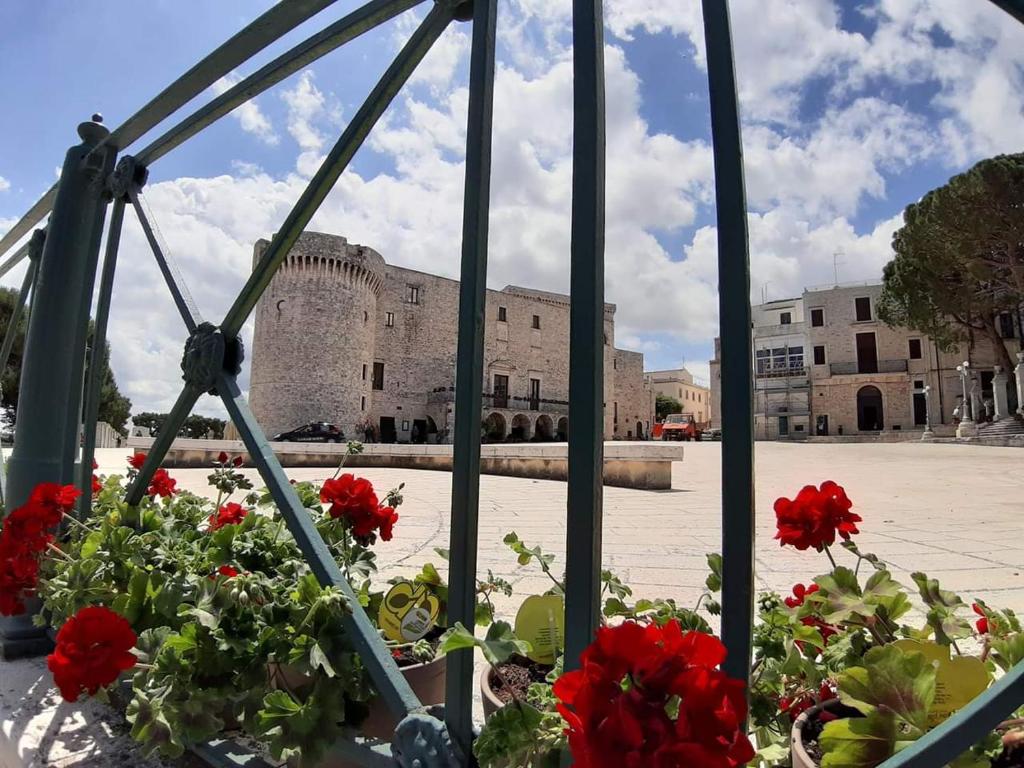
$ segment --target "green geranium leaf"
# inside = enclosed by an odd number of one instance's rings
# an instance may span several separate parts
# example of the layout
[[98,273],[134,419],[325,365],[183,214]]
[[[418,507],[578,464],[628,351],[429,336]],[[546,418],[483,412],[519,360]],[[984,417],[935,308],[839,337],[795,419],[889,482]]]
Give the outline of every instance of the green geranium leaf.
[[711,572],[706,579],[705,583],[708,590],[714,593],[721,591],[723,570],[723,559],[721,554],[717,553],[708,553],[706,556],[708,567]]
[[922,653],[905,651],[893,646],[881,646],[868,651],[864,658],[864,667],[852,667],[838,675],[840,700],[867,715],[877,711],[899,718],[901,735],[910,735],[917,738],[928,730],[928,713],[935,699],[936,667]]
[[929,606],[938,606],[952,608],[964,605],[963,600],[953,592],[941,589],[937,580],[927,577],[923,572],[916,572],[911,574],[912,579],[918,587],[922,600]]
[[486,637],[482,639],[476,637],[460,623],[449,629],[441,639],[439,646],[439,653],[446,654],[456,650],[479,647],[487,661],[494,666],[505,662],[514,655],[526,655],[531,649],[530,644],[516,638],[510,625],[503,621],[496,621],[490,625]]
[[867,717],[837,719],[826,724],[819,738],[819,743],[824,753],[820,768],[874,768],[894,754],[896,746],[896,730],[895,719],[891,716],[878,711],[873,711]]
[[1024,633],[1019,632],[1004,638],[992,638],[991,644],[993,661],[1003,670],[1007,671],[1024,660]]
[[309,658],[310,666],[314,669],[322,669],[324,673],[331,677],[338,676],[335,671],[326,654],[321,647],[319,643],[314,643],[309,650]]
[[892,579],[888,571],[882,570],[873,573],[862,591],[853,570],[843,567],[837,567],[832,573],[813,579],[819,587],[818,592],[807,596],[805,605],[817,606],[823,618],[831,624],[837,624],[855,617],[861,619],[873,616],[879,604],[895,597],[900,591],[900,585]]

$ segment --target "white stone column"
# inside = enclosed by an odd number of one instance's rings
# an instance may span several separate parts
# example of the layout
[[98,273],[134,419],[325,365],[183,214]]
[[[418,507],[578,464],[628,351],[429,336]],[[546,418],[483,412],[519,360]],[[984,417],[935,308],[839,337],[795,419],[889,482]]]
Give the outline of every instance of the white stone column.
[[993,389],[993,406],[994,408],[993,421],[998,422],[1009,415],[1008,410],[1009,410],[1006,386],[1008,381],[1008,378],[1002,367],[998,365],[994,366]]
[[970,386],[969,393],[972,417],[974,422],[980,422],[983,411],[980,389],[980,382],[978,376],[972,372],[970,378]]
[[1016,353],[1018,363],[1015,368],[1016,383],[1018,407],[1018,413],[1024,416],[1024,351],[1020,351]]

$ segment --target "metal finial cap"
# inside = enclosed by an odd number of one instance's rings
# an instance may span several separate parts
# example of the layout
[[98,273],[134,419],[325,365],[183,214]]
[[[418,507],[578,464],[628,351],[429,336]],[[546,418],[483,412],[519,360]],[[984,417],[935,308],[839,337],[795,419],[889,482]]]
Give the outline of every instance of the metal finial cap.
[[110,131],[94,118],[100,115],[93,115],[93,121],[84,122],[79,125],[77,130],[84,143],[92,146],[97,144],[109,136]]
[[98,123],[102,123],[103,121],[103,115],[97,112],[92,115],[91,120],[94,122]]

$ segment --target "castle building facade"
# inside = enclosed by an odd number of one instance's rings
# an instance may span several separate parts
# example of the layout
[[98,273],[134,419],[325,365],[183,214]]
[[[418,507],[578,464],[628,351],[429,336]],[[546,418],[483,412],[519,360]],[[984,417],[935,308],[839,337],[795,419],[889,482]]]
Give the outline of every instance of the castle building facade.
[[[319,420],[341,426],[347,438],[388,442],[450,442],[453,433],[459,281],[388,264],[378,252],[335,235],[303,232],[256,307],[250,395],[252,410],[269,436]],[[485,322],[485,372],[481,385],[484,399],[482,439],[493,442],[565,440],[569,429],[569,296],[509,285],[499,291],[487,290]],[[614,347],[614,304],[605,304],[605,439],[645,439],[653,421],[653,395],[643,376],[643,355]],[[263,239],[255,245],[254,265],[269,243]]]

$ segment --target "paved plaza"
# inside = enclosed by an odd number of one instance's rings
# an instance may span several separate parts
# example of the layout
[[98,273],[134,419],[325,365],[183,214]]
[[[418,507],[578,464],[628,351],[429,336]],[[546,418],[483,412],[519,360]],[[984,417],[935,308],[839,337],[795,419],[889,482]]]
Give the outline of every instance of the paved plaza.
[[[824,555],[781,548],[774,540],[773,502],[779,495],[793,496],[802,485],[832,479],[844,486],[863,520],[858,545],[889,563],[896,579],[913,588],[909,573],[921,569],[966,599],[978,596],[994,606],[1024,611],[1024,453],[1018,449],[945,444],[826,444],[758,443],[756,447],[757,531],[756,567],[758,587],[783,591],[828,569]],[[685,461],[675,463],[671,491],[648,491],[605,487],[604,561],[641,597],[672,597],[685,606],[698,598],[707,572],[704,554],[721,549],[720,443],[695,443],[686,445]],[[481,479],[479,573],[489,569],[515,583],[516,595],[503,606],[511,613],[525,595],[546,590],[551,583],[534,566],[518,567],[514,556],[500,540],[512,529],[528,544],[557,554],[556,571],[564,567],[566,483],[484,475]],[[450,473],[396,469],[362,469],[357,472],[371,480],[379,492],[405,482],[404,501],[393,541],[376,546],[384,577],[414,573],[428,560],[443,565],[432,548],[449,546]],[[180,486],[201,493],[206,489],[205,470],[171,469]],[[125,449],[100,451],[101,472],[123,471]],[[332,473],[324,469],[295,469],[288,472],[292,478],[322,481]]]

